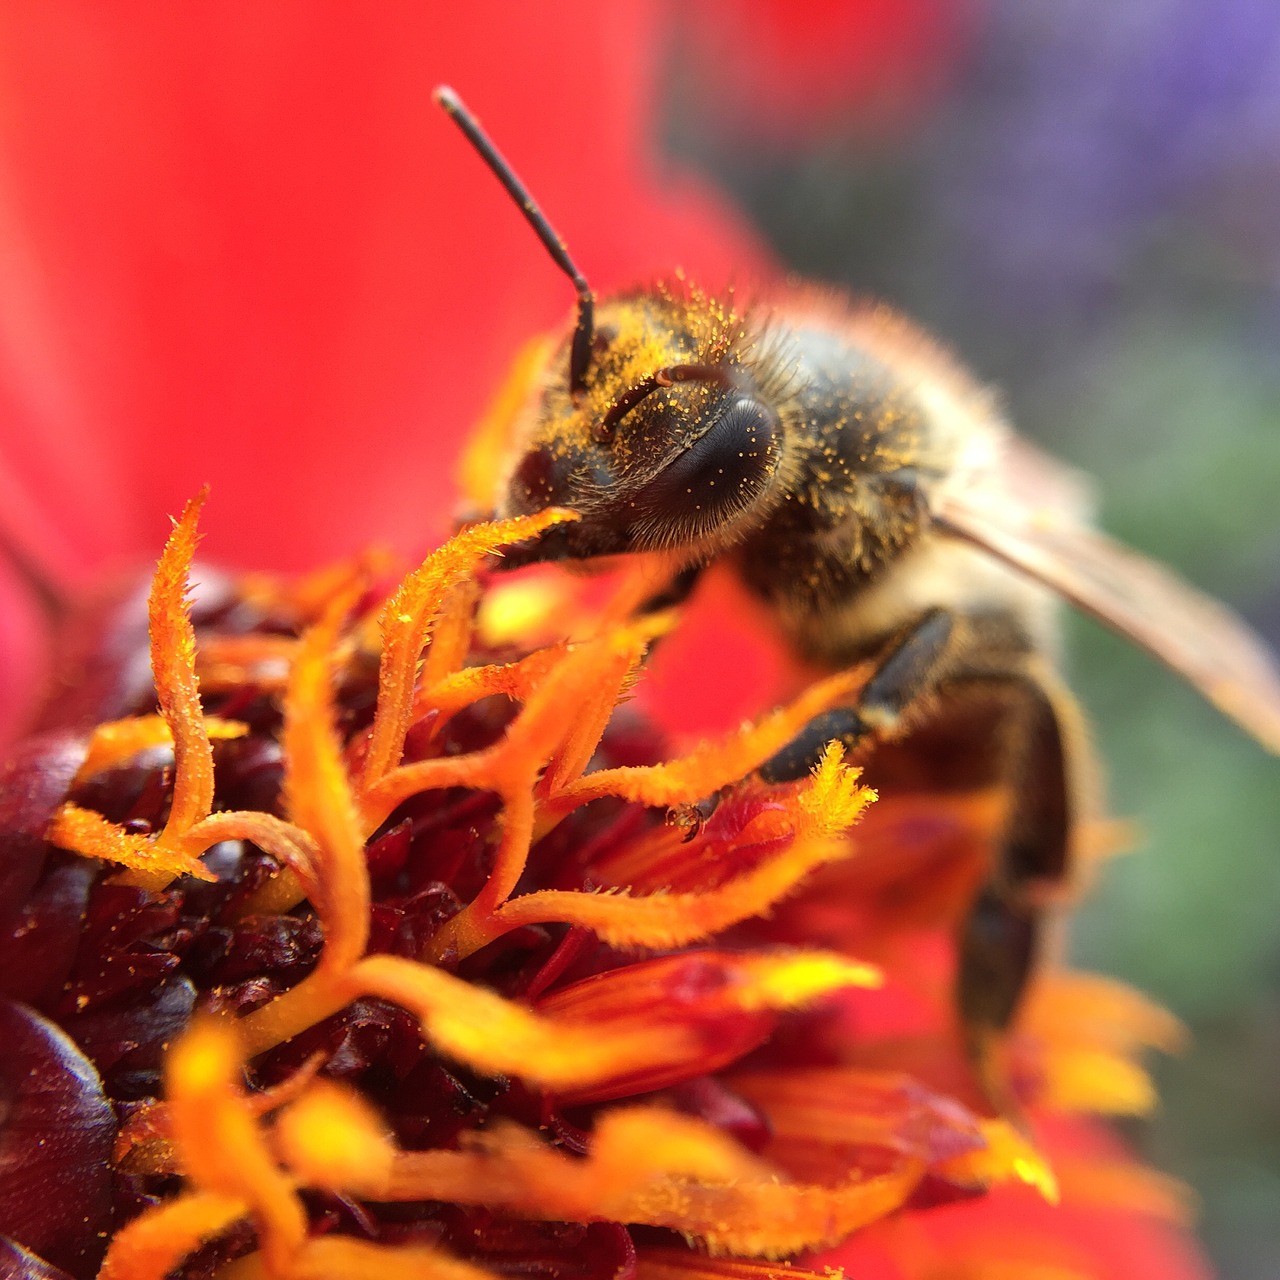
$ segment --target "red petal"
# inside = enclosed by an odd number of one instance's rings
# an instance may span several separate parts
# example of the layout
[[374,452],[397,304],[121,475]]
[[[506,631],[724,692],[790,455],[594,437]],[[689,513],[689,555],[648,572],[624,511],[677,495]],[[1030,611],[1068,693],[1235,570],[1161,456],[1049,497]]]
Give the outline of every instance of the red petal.
[[650,1023],[656,1031],[675,1024],[690,1032],[690,1052],[685,1056],[645,1067],[630,1075],[573,1091],[556,1091],[560,1098],[571,1096],[577,1102],[607,1099],[652,1091],[716,1071],[762,1043],[777,1025],[777,1014],[768,1007],[743,1008],[734,991],[742,979],[733,955],[709,950],[639,961],[581,980],[544,997],[536,1006],[540,1013],[598,1027],[602,1036],[615,1027],[631,1028]]
[[[900,1280],[935,1269],[941,1274],[943,1259],[959,1274],[983,1276],[982,1262],[992,1264],[992,1275],[1033,1274],[1033,1263],[1071,1267],[1096,1280],[1210,1280],[1209,1266],[1187,1234],[1157,1219],[1120,1208],[1075,1204],[1050,1205],[1029,1187],[999,1186],[982,1198],[939,1207],[903,1222],[887,1221],[875,1225],[836,1248],[806,1260],[806,1265],[844,1267],[848,1274],[873,1280]],[[1119,1154],[1119,1145],[1097,1126],[1079,1121],[1036,1126],[1050,1161],[1068,1154]],[[1000,1270],[998,1263],[1011,1257],[1023,1259],[1023,1271]]]
[[[717,198],[690,178],[659,177],[651,100],[667,9],[657,0],[506,7],[500,22],[466,6],[385,6],[358,21],[332,0],[300,8],[159,6],[130,16],[97,7],[70,16],[37,7],[0,12],[0,181],[9,269],[0,307],[0,520],[27,557],[54,581],[83,585],[112,560],[151,558],[170,514],[206,481],[217,496],[206,549],[215,561],[251,567],[307,568],[375,540],[413,547],[445,526],[454,501],[453,458],[514,353],[528,336],[564,322],[573,295],[492,178],[430,100],[433,84],[447,79],[465,95],[537,195],[597,289],[618,289],[681,265],[712,285],[759,276],[766,260],[758,242]],[[31,619],[12,609],[1,632],[0,725],[18,714],[15,675],[31,668]]]
[[7,563],[0,562],[0,653],[3,657],[4,670],[0,685],[0,749],[30,728],[41,690],[48,675],[48,641],[46,620],[42,618],[28,583]]
[[466,7],[392,6],[359,23],[337,2],[297,9],[159,7],[139,16],[87,9],[74,20],[37,7],[0,14],[0,87],[8,104],[0,134],[16,283],[0,301],[8,357],[0,374],[0,403],[11,448],[0,484],[22,542],[60,577],[81,575],[111,554],[151,552],[165,516],[207,479],[218,498],[207,547],[216,560],[302,568],[379,537],[414,544],[445,519],[453,496],[449,462],[519,341],[567,316],[573,296],[498,186],[429,99],[433,84],[448,79],[467,97],[553,218],[597,288],[613,288],[678,263],[716,280],[759,264],[752,240],[704,190],[656,182],[648,121],[663,6],[644,0],[605,6],[510,6],[499,23]]
[[824,129],[861,131],[884,143],[933,105],[970,44],[981,8],[955,0],[700,0],[683,8],[688,28],[683,45],[688,51],[699,114],[709,114],[733,133],[758,145],[763,138],[789,142]]

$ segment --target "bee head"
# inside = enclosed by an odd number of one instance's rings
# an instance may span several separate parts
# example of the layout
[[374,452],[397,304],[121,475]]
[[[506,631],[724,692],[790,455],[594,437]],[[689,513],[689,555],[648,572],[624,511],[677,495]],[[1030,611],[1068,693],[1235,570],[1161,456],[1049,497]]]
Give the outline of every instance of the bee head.
[[552,527],[542,537],[507,553],[506,564],[660,550],[687,551],[691,559],[707,557],[752,525],[768,505],[783,454],[783,431],[777,412],[742,357],[745,339],[741,319],[732,309],[691,289],[663,287],[609,301],[598,310],[591,360],[582,388],[575,391],[566,375],[567,347],[554,355],[540,397],[519,432],[497,515],[527,514],[557,505],[577,512],[580,520]]
[[574,327],[549,367],[537,408],[522,427],[496,515],[530,514],[557,505],[577,512],[579,521],[553,527],[537,541],[512,549],[503,557],[506,565],[664,549],[686,551],[690,560],[706,558],[746,530],[768,502],[783,454],[784,437],[775,402],[749,372],[741,317],[693,289],[664,287],[614,300],[597,310],[595,294],[540,208],[466,106],[449,86],[439,86],[433,95],[506,190],[554,262],[575,286],[577,305]]

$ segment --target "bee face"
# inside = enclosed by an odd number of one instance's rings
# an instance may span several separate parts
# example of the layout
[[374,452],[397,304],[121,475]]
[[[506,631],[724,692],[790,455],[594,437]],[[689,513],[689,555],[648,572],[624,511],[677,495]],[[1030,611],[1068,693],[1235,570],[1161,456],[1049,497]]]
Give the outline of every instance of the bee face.
[[700,294],[662,290],[616,300],[602,307],[595,333],[592,364],[581,390],[575,394],[559,371],[568,369],[568,346],[550,362],[551,375],[519,437],[514,463],[498,508],[503,515],[525,514],[558,505],[579,513],[579,521],[555,527],[515,556],[516,563],[684,548],[702,557],[759,521],[775,496],[786,443],[780,413],[761,387],[750,356],[753,348],[737,314]]

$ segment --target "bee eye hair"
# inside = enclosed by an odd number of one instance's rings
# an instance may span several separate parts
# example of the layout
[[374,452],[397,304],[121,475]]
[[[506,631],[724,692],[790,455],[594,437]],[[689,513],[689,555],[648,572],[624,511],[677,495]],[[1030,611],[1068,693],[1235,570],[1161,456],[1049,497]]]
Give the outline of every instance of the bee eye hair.
[[632,501],[644,524],[656,534],[667,528],[674,530],[703,529],[720,522],[749,506],[765,489],[776,470],[781,446],[781,427],[775,414],[759,401],[745,396],[730,401],[713,419],[708,429],[688,448],[634,494]]

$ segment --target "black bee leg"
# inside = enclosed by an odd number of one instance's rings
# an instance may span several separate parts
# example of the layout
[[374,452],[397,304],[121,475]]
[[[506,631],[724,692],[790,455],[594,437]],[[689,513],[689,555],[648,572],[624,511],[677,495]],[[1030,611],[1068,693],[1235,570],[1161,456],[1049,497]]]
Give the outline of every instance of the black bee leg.
[[950,649],[956,622],[950,611],[939,608],[926,612],[885,651],[853,706],[836,708],[814,718],[795,738],[761,766],[758,773],[765,781],[773,783],[792,781],[804,776],[816,765],[829,741],[838,740],[851,752],[871,736],[890,736],[898,728],[904,714],[920,696],[936,686],[939,671]]
[[1015,620],[998,612],[961,616],[939,608],[926,613],[886,648],[855,703],[820,715],[759,769],[761,777],[775,783],[799,779],[814,766],[827,743],[836,738],[851,750],[876,741],[870,781],[882,786],[930,790],[969,789],[1003,782],[1012,797],[1005,826],[995,837],[991,870],[960,924],[955,1001],[968,1052],[982,1087],[997,1111],[1017,1115],[999,1050],[1020,1003],[1038,953],[1052,901],[1070,874],[1072,830],[1077,819],[1083,740],[1071,702],[1036,658],[1033,645]]
[[[982,678],[977,682],[1008,704],[1008,729],[1002,753],[1005,772],[1013,790],[1012,807],[990,878],[978,893],[962,929],[957,982],[957,1007],[975,1059],[981,1064],[988,1045],[1008,1027],[1016,1012],[1036,955],[1046,910],[1070,873],[1070,839],[1076,806],[1071,718],[1065,700],[1059,702],[1042,682],[1029,674]],[[958,693],[971,682],[957,681]]]

